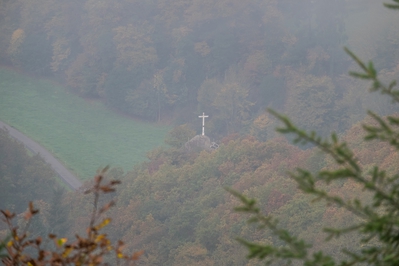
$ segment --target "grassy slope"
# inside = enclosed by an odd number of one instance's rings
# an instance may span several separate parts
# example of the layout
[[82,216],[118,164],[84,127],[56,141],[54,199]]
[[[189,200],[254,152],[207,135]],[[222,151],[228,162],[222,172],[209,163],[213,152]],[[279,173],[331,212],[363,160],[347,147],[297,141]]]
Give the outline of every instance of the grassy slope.
[[50,151],[83,180],[92,177],[98,168],[109,164],[113,167],[121,166],[125,170],[130,170],[134,164],[144,160],[147,151],[162,144],[165,135],[169,128],[136,121],[122,116],[110,111],[98,102],[88,102],[81,98],[67,92],[63,87],[55,85],[48,81],[30,78],[6,69],[0,68],[0,119],[14,127],[40,143]]

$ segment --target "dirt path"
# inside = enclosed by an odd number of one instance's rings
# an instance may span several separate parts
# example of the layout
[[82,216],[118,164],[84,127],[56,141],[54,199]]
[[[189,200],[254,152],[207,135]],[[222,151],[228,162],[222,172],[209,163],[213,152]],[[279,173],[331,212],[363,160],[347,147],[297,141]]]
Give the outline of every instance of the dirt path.
[[6,124],[0,121],[0,128],[6,128],[10,136],[24,144],[26,148],[33,152],[33,153],[38,154],[49,164],[50,164],[53,169],[61,178],[65,183],[73,189],[77,190],[81,185],[82,187],[82,182],[62,165],[60,161],[59,161],[48,151],[43,147],[17,130]]

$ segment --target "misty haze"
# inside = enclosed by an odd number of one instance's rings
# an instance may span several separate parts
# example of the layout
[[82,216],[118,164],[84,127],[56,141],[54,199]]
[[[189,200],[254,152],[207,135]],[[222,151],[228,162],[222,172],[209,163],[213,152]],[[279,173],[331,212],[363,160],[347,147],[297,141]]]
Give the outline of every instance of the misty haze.
[[[93,197],[83,195],[94,185],[92,178],[106,168],[103,174],[107,180],[119,180],[123,183],[113,192],[100,198],[99,205],[115,199],[117,205],[106,212],[113,221],[104,229],[111,241],[124,240],[124,250],[135,258],[137,265],[264,265],[262,261],[246,259],[247,249],[234,239],[238,238],[281,245],[281,240],[270,232],[247,223],[247,217],[233,210],[240,202],[223,188],[228,187],[257,199],[262,213],[278,217],[281,226],[312,244],[311,252],[320,250],[339,259],[347,258],[340,250],[357,248],[360,236],[344,236],[325,243],[324,226],[343,227],[361,219],[335,206],[327,206],[322,202],[313,203],[298,189],[298,185],[287,173],[299,167],[315,172],[336,167],[333,159],[315,147],[317,143],[309,141],[303,145],[291,143],[295,134],[281,135],[274,130],[283,123],[266,110],[271,109],[290,118],[298,127],[327,139],[332,131],[349,144],[362,168],[370,171],[375,163],[385,166],[388,173],[398,173],[398,154],[387,144],[363,143],[363,123],[373,123],[366,110],[372,110],[376,115],[385,116],[397,113],[397,107],[390,98],[367,93],[370,83],[349,76],[348,71],[361,71],[356,61],[343,50],[345,46],[365,62],[372,61],[381,81],[388,83],[399,76],[399,41],[398,12],[384,7],[384,1],[362,0],[188,0],[0,0],[0,155],[0,209],[16,213],[15,223],[22,227],[29,200],[41,211],[32,220],[28,230],[30,237],[54,235],[73,241],[76,233],[84,235],[93,218]],[[370,195],[362,194],[362,188],[349,179],[325,188],[327,192],[345,198],[355,195],[370,203]],[[5,253],[10,234],[8,226],[0,221],[0,239]],[[113,258],[105,256],[103,262],[114,264]]]

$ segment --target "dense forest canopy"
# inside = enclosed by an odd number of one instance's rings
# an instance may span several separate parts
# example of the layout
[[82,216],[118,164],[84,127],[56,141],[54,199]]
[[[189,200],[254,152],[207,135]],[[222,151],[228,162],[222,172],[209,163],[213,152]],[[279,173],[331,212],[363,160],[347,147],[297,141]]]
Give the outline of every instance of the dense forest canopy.
[[[124,185],[116,193],[103,200],[118,199],[118,205],[109,212],[114,221],[108,232],[111,239],[124,239],[128,250],[146,250],[140,261],[144,265],[256,265],[257,261],[247,261],[244,249],[233,238],[239,235],[254,241],[263,241],[278,246],[282,241],[268,232],[259,231],[233,210],[238,201],[222,189],[224,185],[260,199],[262,212],[278,217],[282,226],[325,252],[340,259],[346,256],[339,251],[344,247],[350,250],[358,243],[359,235],[348,235],[325,244],[321,228],[327,226],[341,227],[350,225],[358,219],[340,207],[311,204],[286,172],[299,165],[313,172],[336,166],[332,160],[313,148],[302,150],[281,138],[270,138],[269,134],[273,121],[263,112],[266,105],[282,110],[305,128],[312,128],[322,134],[335,130],[349,143],[362,169],[371,169],[375,163],[385,167],[388,174],[398,173],[398,154],[388,145],[375,142],[364,142],[361,133],[364,108],[368,107],[384,115],[395,109],[387,102],[364,95],[364,83],[348,78],[346,72],[351,63],[341,50],[342,45],[358,45],[362,56],[373,59],[379,68],[379,78],[390,80],[398,74],[397,57],[397,41],[399,33],[388,12],[371,23],[369,17],[380,12],[374,1],[329,0],[313,1],[238,1],[234,0],[212,1],[159,0],[145,1],[78,1],[42,0],[35,2],[23,0],[1,0],[0,5],[0,43],[5,49],[0,51],[1,60],[27,72],[56,78],[84,97],[98,98],[128,114],[154,121],[173,119],[182,124],[196,119],[199,112],[209,112],[209,134],[221,139],[218,150],[190,153],[181,148],[182,138],[196,134],[186,125],[175,128],[165,140],[170,147],[161,147],[148,152],[148,160],[126,173],[116,167],[107,173],[107,178],[121,179]],[[29,154],[0,131],[0,173],[2,206],[20,213],[26,197],[37,200],[42,214],[29,230],[44,235],[55,230],[68,238],[85,230],[81,226],[88,223],[92,202],[79,192],[61,192],[51,195],[55,188],[60,191],[57,184],[49,182],[51,171],[36,165],[42,163],[38,157]],[[370,198],[357,183],[350,180],[341,180],[325,188],[327,192],[345,199],[358,194],[364,202],[370,202]],[[368,25],[367,37],[358,25]],[[0,238],[8,232],[0,226]]]
[[[268,106],[282,110],[303,125],[310,126],[322,134],[333,130],[344,131],[353,123],[362,119],[363,109],[376,104],[367,98],[360,99],[357,90],[359,85],[343,76],[347,71],[350,61],[342,51],[343,45],[356,46],[365,55],[386,70],[385,76],[395,73],[397,38],[399,34],[389,13],[380,14],[382,6],[374,1],[323,0],[317,1],[290,1],[263,0],[239,1],[235,0],[211,1],[160,0],[74,1],[45,0],[35,1],[19,0],[15,1],[1,0],[0,5],[0,22],[1,61],[35,74],[55,77],[81,96],[101,99],[111,107],[133,116],[152,121],[174,121],[178,124],[193,123],[198,114],[206,111],[209,115],[208,132],[215,140],[232,133],[248,133],[265,138],[260,129],[265,126],[264,108]],[[390,105],[379,105],[380,112],[388,112]],[[199,126],[191,127],[200,132]]]
[[[120,169],[111,169],[107,174],[108,179],[121,179],[123,185],[118,188],[117,192],[102,199],[101,204],[112,199],[117,200],[117,206],[110,210],[109,215],[112,219],[112,224],[105,230],[111,240],[124,239],[127,253],[144,249],[145,253],[139,260],[143,265],[257,265],[255,261],[247,261],[245,249],[233,239],[239,236],[255,241],[264,241],[278,245],[282,242],[270,233],[257,230],[255,226],[246,223],[246,218],[232,210],[239,203],[235,198],[224,191],[223,187],[227,186],[256,198],[262,203],[261,208],[264,213],[278,217],[280,224],[294,234],[313,244],[315,250],[320,250],[341,259],[346,257],[339,251],[344,247],[352,249],[358,240],[358,236],[352,234],[324,243],[325,234],[321,233],[322,228],[328,226],[342,227],[350,225],[358,219],[346,211],[337,207],[311,203],[308,197],[299,191],[296,184],[287,174],[287,170],[292,170],[299,165],[313,171],[334,167],[333,161],[315,149],[302,150],[290,144],[283,138],[262,142],[251,136],[243,137],[232,136],[224,139],[218,150],[189,153],[177,147],[155,149],[148,154],[149,161],[136,166],[134,170],[124,174]],[[2,203],[3,208],[13,208],[13,201],[18,200],[18,208],[12,209],[18,213],[23,212],[26,200],[33,199],[40,212],[29,228],[30,232],[44,236],[52,232],[72,240],[76,232],[83,235],[91,217],[87,215],[93,207],[91,199],[80,192],[71,191],[64,193],[60,193],[50,187],[53,182],[40,182],[28,172],[19,174],[18,178],[10,179],[11,173],[2,171],[0,179],[6,190],[7,200]],[[349,142],[359,160],[360,166],[368,170],[375,163],[385,166],[390,173],[396,173],[398,156],[389,146],[374,142],[366,143],[362,142],[361,123],[354,125],[345,135],[345,139]],[[330,192],[345,199],[355,195],[364,195],[360,198],[368,203],[369,198],[355,182],[342,180],[325,188]],[[2,134],[0,141],[0,147],[6,147],[14,142]],[[0,236],[5,237],[7,233],[6,227],[0,227]],[[18,223],[23,225],[23,215],[18,215]],[[37,160],[37,157],[24,156],[25,160]],[[30,187],[22,187],[18,184],[26,182]],[[82,190],[91,186],[88,182]],[[29,165],[29,161],[20,162]]]

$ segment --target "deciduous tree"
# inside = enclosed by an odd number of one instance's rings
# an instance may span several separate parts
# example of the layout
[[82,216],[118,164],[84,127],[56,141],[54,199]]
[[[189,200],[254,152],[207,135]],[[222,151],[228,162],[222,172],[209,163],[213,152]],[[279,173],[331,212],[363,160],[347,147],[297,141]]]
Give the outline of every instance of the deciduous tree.
[[[297,127],[287,118],[275,112],[271,111],[284,125],[277,130],[282,133],[295,135],[294,142],[303,144],[310,143],[317,146],[334,161],[334,167],[315,173],[299,168],[290,174],[303,192],[312,195],[316,201],[323,200],[334,207],[346,210],[357,218],[345,223],[343,228],[326,228],[327,240],[344,236],[351,232],[355,233],[355,238],[358,242],[343,250],[345,256],[334,254],[326,254],[321,251],[310,252],[311,244],[302,238],[292,234],[277,222],[273,217],[263,214],[254,199],[250,199],[235,191],[229,190],[241,200],[242,205],[235,209],[251,214],[250,222],[259,224],[261,228],[268,228],[280,241],[280,245],[247,241],[243,239],[238,240],[249,249],[248,258],[257,258],[263,260],[267,263],[290,263],[294,261],[306,265],[322,265],[326,266],[341,265],[399,265],[399,255],[397,234],[399,221],[398,216],[399,209],[398,176],[397,171],[388,171],[376,162],[374,166],[363,166],[359,161],[354,151],[350,149],[347,142],[339,140],[334,132],[330,138],[322,138],[313,132],[309,133]],[[392,152],[396,154],[399,148],[399,118],[396,114],[383,117],[369,112],[372,122],[362,125],[365,133],[364,141],[378,141],[389,144]],[[362,72],[351,72],[351,76],[372,81],[371,91],[377,91],[387,96],[395,103],[399,103],[399,92],[395,87],[397,82],[393,81],[386,86],[379,78],[372,62],[365,64],[349,50],[345,50],[359,66]],[[335,192],[328,192],[327,187],[345,181],[358,191],[345,195]],[[393,4],[385,4],[388,8],[399,9],[399,0],[394,0]],[[340,215],[336,215],[334,219],[339,219]]]

